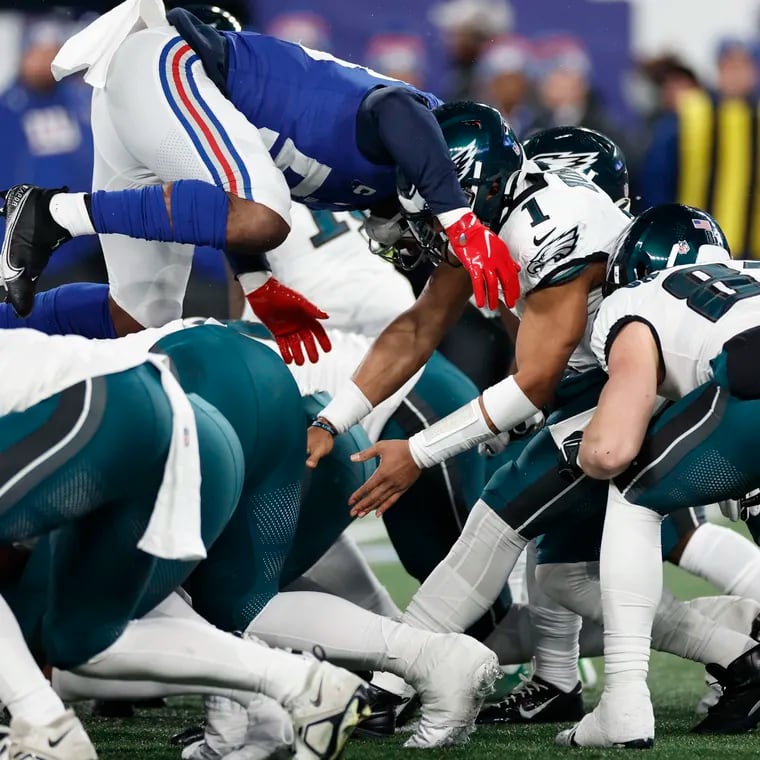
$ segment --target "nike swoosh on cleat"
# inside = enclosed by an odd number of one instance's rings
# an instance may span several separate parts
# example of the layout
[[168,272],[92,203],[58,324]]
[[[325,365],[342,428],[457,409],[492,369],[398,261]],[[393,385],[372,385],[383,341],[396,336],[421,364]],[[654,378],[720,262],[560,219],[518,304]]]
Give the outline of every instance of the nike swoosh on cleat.
[[548,238],[550,236],[556,231],[556,227],[547,233],[547,234],[540,238],[534,235],[533,242],[534,245],[539,246],[543,244]]
[[748,717],[753,715],[760,707],[760,701],[759,701],[755,703],[755,705],[749,710],[748,715]]
[[521,716],[526,719],[530,719],[543,711],[547,707],[555,700],[557,699],[559,695],[555,695],[555,696],[538,706],[530,710],[525,710],[523,706],[521,705],[518,710]]
[[70,728],[55,740],[49,738],[48,743],[51,748],[57,747],[74,728]]
[[16,208],[14,217],[7,225],[1,253],[0,256],[2,260],[3,276],[5,281],[10,282],[16,279],[25,271],[24,267],[19,268],[13,265],[10,261],[10,243],[17,223],[18,217],[23,209],[30,194],[27,193]]

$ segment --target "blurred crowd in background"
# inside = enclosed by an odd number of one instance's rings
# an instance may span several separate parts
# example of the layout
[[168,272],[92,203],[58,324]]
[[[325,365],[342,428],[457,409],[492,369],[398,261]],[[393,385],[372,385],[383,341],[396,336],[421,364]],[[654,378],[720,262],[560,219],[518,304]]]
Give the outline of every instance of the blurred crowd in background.
[[[534,0],[442,0],[347,4],[338,0],[230,0],[223,5],[238,16],[246,27],[323,50],[431,90],[447,100],[475,99],[498,107],[522,138],[549,126],[572,124],[598,129],[619,143],[628,159],[635,213],[654,204],[678,199],[714,212],[726,232],[735,256],[760,257],[760,132],[758,113],[760,50],[754,34],[756,25],[748,17],[745,36],[717,36],[711,51],[712,71],[698,74],[678,49],[662,49],[657,56],[636,57],[630,45],[631,22],[625,1],[565,0],[552,15],[551,2]],[[49,65],[63,41],[98,13],[116,4],[99,0],[70,0],[65,6],[40,0],[25,2],[26,13],[0,13],[0,107],[0,135],[3,147],[0,187],[24,181],[51,187],[66,185],[73,190],[89,189],[93,145],[89,129],[89,89],[76,79],[54,82]],[[52,259],[45,285],[73,279],[102,280],[105,274],[96,239],[77,238]],[[225,280],[220,258],[208,252],[198,256],[194,281]],[[353,7],[352,20],[363,29],[362,51],[356,51],[357,36],[343,25],[346,7]],[[221,296],[218,303],[203,305],[207,314],[224,312]],[[615,5],[614,14],[602,15],[604,5]]]

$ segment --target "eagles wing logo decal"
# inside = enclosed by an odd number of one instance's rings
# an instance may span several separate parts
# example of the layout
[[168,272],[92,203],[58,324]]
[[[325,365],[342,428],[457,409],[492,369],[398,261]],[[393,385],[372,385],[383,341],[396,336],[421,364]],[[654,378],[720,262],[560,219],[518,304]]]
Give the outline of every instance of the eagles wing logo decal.
[[456,168],[457,176],[460,182],[467,176],[475,161],[477,150],[477,145],[475,139],[472,142],[465,146],[457,148],[453,148],[450,152],[450,157]]
[[542,169],[551,171],[570,168],[585,173],[589,173],[592,169],[599,156],[598,152],[587,152],[583,153],[566,151],[568,152],[564,152],[542,153],[532,157],[532,160],[536,162]]
[[527,265],[527,272],[531,275],[536,275],[549,264],[555,263],[569,256],[576,248],[579,238],[579,227],[575,226],[559,235],[545,244]]

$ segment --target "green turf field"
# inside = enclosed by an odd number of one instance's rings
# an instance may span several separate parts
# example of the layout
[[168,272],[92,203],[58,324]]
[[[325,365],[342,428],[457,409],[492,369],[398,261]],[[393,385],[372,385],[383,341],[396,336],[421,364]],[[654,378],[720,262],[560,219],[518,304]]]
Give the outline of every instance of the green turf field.
[[[760,749],[760,735],[708,738],[693,736],[687,732],[697,721],[693,708],[703,692],[703,672],[700,666],[666,655],[654,654],[650,682],[658,720],[656,746],[646,757],[671,758],[717,758],[722,755],[730,759],[757,757]],[[179,752],[168,744],[168,737],[199,717],[200,711],[194,700],[177,700],[164,710],[139,711],[136,718],[129,720],[88,720],[88,728],[103,760],[166,760],[178,758]],[[620,757],[620,750],[574,750],[555,747],[553,741],[557,726],[539,727],[491,728],[479,730],[464,749],[424,752],[425,757],[437,758],[482,760],[518,758],[553,758],[578,754],[587,758]],[[350,742],[345,754],[346,760],[384,760],[413,752],[402,748],[403,736],[388,742]],[[378,574],[402,605],[408,601],[415,588],[415,583],[394,564],[376,565]],[[665,574],[670,587],[679,597],[686,598],[715,592],[707,584],[669,566]],[[587,706],[593,705],[597,690],[587,693]],[[79,713],[86,717],[87,708],[83,706]],[[601,662],[596,663],[601,676]]]

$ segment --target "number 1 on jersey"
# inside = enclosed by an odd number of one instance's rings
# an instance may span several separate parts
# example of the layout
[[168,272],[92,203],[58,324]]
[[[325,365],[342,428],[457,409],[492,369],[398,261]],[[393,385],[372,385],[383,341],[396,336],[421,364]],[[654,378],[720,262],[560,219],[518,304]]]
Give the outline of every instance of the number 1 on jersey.
[[535,198],[531,198],[522,205],[521,210],[527,211],[531,219],[531,227],[535,227],[551,218],[543,213]]

